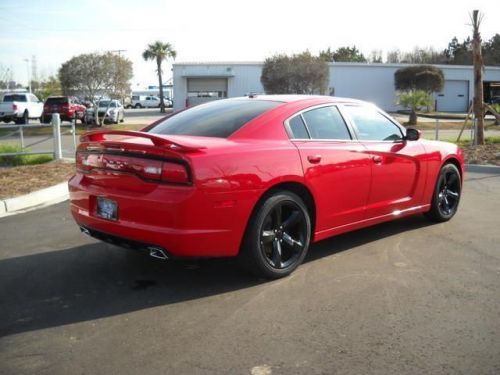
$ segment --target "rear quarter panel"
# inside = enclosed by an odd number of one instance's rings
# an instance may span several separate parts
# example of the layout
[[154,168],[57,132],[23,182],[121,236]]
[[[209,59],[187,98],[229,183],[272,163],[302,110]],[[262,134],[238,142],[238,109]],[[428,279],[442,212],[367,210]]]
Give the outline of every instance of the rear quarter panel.
[[213,227],[228,229],[228,236],[227,241],[231,243],[230,249],[234,249],[235,253],[229,255],[236,255],[243,237],[247,224],[258,201],[267,190],[282,182],[294,182],[303,183],[303,173],[298,150],[288,141],[261,141],[257,142],[250,140],[246,141],[230,142],[224,148],[208,149],[190,156],[190,162],[192,166],[194,185],[205,195],[208,207],[207,219],[202,222],[209,229]]

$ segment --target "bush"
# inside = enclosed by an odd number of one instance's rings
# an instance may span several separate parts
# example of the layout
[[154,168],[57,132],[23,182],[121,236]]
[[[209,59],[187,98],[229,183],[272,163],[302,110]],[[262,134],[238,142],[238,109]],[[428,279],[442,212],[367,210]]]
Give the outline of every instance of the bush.
[[[6,156],[1,156],[2,153],[10,153],[21,152],[23,151],[19,145],[8,144],[0,145],[0,166],[12,166],[29,165],[42,164],[53,160],[52,155],[43,154],[37,155],[28,155]],[[25,152],[29,152],[29,149],[24,149]]]

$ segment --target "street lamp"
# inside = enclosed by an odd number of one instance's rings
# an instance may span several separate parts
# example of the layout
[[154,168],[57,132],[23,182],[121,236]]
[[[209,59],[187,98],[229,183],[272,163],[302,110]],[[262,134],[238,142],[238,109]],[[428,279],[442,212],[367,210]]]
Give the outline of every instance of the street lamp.
[[28,83],[29,93],[31,93],[31,80],[29,68],[29,59],[24,59],[25,63],[26,61],[27,69],[27,73]]

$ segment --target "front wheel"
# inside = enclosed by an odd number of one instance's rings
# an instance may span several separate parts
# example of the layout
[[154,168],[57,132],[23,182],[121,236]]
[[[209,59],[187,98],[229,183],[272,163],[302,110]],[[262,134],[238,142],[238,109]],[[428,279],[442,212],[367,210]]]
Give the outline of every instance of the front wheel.
[[445,164],[440,171],[436,183],[431,205],[430,211],[425,214],[430,220],[437,222],[444,222],[450,220],[455,214],[458,208],[461,194],[461,177],[458,168],[453,164]]
[[311,236],[311,222],[308,210],[300,197],[290,191],[278,191],[268,197],[258,206],[249,223],[240,255],[240,260],[245,267],[258,276],[274,279],[286,276],[292,272],[301,264],[307,253]]

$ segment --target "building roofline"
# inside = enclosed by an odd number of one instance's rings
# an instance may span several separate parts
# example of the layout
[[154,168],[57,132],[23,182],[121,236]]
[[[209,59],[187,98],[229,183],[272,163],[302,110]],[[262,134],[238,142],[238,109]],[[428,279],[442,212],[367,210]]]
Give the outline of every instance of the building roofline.
[[[367,66],[385,68],[401,68],[416,65],[431,65],[443,69],[472,69],[474,65],[463,65],[441,64],[422,64],[400,63],[371,63],[349,62],[328,62],[329,66],[363,67]],[[259,66],[265,63],[262,61],[201,61],[197,62],[177,62],[172,65],[175,66],[189,66],[212,65],[218,66],[237,65],[254,65]],[[500,70],[500,66],[485,66],[486,69]]]

